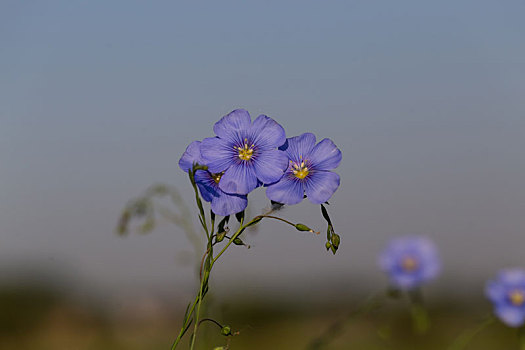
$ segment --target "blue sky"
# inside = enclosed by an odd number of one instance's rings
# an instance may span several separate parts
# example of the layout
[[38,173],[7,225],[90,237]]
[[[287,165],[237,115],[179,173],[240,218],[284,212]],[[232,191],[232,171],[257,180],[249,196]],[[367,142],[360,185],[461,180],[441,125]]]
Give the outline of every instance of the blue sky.
[[[323,239],[305,238],[271,223],[254,237],[251,251],[236,250],[225,261],[224,271],[245,262],[238,276],[249,279],[255,272],[275,282],[291,276],[329,273],[370,274],[370,280],[382,281],[375,269],[375,255],[390,237],[402,234],[426,234],[435,239],[449,263],[448,276],[484,275],[506,264],[523,264],[525,179],[525,45],[524,2],[450,1],[427,3],[419,1],[295,1],[235,2],[49,1],[3,1],[0,8],[0,262],[11,267],[21,262],[70,269],[73,276],[101,288],[125,289],[130,285],[171,285],[171,281],[190,282],[193,270],[175,265],[177,253],[190,248],[182,233],[165,226],[147,237],[116,238],[112,231],[123,203],[157,180],[173,184],[189,197],[190,189],[176,163],[188,142],[212,135],[212,124],[234,108],[244,107],[255,116],[263,112],[281,122],[290,137],[310,130],[320,138],[331,137],[345,155],[338,171],[343,182],[333,201],[334,220],[342,235],[342,249],[336,258],[323,252]],[[284,214],[302,221],[316,216],[318,209],[303,203]],[[264,206],[264,194],[256,194],[257,205]]]

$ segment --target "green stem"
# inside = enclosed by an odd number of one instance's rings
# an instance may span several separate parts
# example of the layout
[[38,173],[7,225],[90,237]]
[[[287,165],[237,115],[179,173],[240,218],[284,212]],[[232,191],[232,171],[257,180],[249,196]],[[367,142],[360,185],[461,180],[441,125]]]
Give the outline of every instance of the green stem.
[[226,250],[233,242],[244,230],[251,223],[257,219],[257,217],[253,219],[247,224],[243,226],[244,218],[241,218],[239,229],[236,232],[228,242],[223,248],[217,255],[216,257],[212,259],[210,269],[211,271],[211,268],[218,259]]
[[375,310],[381,307],[385,299],[385,294],[374,294],[367,298],[368,299],[355,310],[351,312],[345,317],[339,320],[334,321],[321,335],[310,342],[307,348],[309,350],[316,350],[321,349],[338,337],[343,331],[345,324],[350,322]]
[[423,300],[421,292],[419,289],[417,289],[408,292],[408,294],[411,306],[411,313],[413,324],[413,329],[416,334],[425,334],[430,327],[430,320],[427,312],[423,304]]
[[202,298],[204,283],[204,279],[208,278],[206,268],[205,271],[204,276],[201,277],[200,289],[199,290],[198,301],[196,313],[195,315],[194,330],[191,341],[190,350],[193,350],[194,348],[195,341],[199,324],[200,309],[202,302],[203,296]]
[[254,221],[260,218],[269,218],[277,220],[279,220],[288,224],[295,227],[295,226],[296,225],[289,221],[279,217],[268,215],[260,215],[256,217],[251,221]]
[[199,194],[195,179],[195,171],[198,170],[207,170],[207,167],[203,167],[198,165],[199,164],[194,164],[193,168],[189,170],[188,174],[189,174],[190,181],[194,189],[196,202],[199,209],[200,215],[200,221],[202,226],[209,240],[209,232],[207,227],[206,218],[204,213],[204,209]]
[[475,336],[483,330],[494,322],[495,318],[489,315],[484,321],[474,328],[468,329],[460,334],[455,340],[446,350],[463,350],[472,340]]
[[183,325],[180,332],[178,336],[174,342],[170,350],[174,350],[177,346],[189,327],[190,321],[190,315],[192,315],[194,311],[195,307],[197,303],[197,298],[193,303],[189,311],[188,311],[186,319],[183,321]]

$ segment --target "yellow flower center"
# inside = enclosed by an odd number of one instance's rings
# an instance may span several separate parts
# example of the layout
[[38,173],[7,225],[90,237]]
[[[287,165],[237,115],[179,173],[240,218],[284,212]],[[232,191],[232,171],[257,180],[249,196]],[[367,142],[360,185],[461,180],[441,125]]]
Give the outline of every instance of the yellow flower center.
[[214,181],[218,184],[221,178],[224,173],[225,172],[223,172],[214,174],[211,175]]
[[238,152],[238,157],[243,160],[246,161],[250,160],[253,155],[254,149],[253,151],[253,147],[248,145],[248,142],[246,138],[244,141],[244,146],[242,147],[235,147],[235,148]]
[[304,179],[309,173],[310,172],[304,161],[303,161],[299,164],[290,161],[292,164],[292,171],[295,176],[300,179]]
[[417,260],[409,256],[407,256],[402,259],[401,264],[402,269],[407,272],[412,272],[417,269],[418,265],[418,264]]
[[525,302],[525,291],[521,290],[514,290],[509,293],[509,298],[512,304],[516,306],[522,306]]

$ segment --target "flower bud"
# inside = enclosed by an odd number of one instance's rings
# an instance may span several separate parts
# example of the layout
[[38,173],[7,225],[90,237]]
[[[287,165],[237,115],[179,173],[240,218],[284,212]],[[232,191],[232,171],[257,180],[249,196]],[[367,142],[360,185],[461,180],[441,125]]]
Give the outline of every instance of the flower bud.
[[221,334],[224,336],[228,336],[232,335],[231,330],[232,329],[228,326],[223,326],[221,330]]
[[338,248],[340,244],[340,237],[339,235],[334,233],[333,235],[332,233],[332,245],[336,248]]
[[218,233],[216,237],[216,241],[219,242],[223,241],[225,237],[227,232],[225,231]]
[[315,232],[307,226],[303,224],[299,223],[295,225],[295,228],[300,231],[302,231]]

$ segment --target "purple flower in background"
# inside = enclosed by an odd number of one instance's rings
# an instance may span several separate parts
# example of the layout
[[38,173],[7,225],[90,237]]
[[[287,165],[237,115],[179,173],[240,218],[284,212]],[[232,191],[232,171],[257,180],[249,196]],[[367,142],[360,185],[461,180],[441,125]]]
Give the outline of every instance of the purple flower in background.
[[209,171],[213,173],[223,173],[219,186],[225,193],[247,194],[261,184],[268,184],[276,182],[282,177],[288,161],[284,152],[276,149],[286,141],[285,131],[278,123],[265,115],[261,115],[252,122],[249,113],[243,109],[238,109],[225,116],[214,125],[214,131],[217,137],[204,139],[201,145],[201,153],[204,161],[208,166]]
[[266,193],[268,198],[276,202],[291,205],[296,204],[302,201],[305,193],[310,201],[316,204],[321,204],[327,201],[331,197],[338,187],[340,183],[340,179],[339,175],[329,170],[335,169],[339,164],[342,158],[341,152],[330,139],[325,138],[316,145],[316,136],[311,133],[305,133],[299,136],[288,138],[286,142],[280,149],[285,151],[288,159],[288,167],[283,177],[276,183],[270,185],[267,189]]
[[[222,173],[213,173],[203,170],[197,170],[195,173],[195,181],[203,199],[208,202],[211,202],[211,208],[214,213],[218,215],[225,216],[237,213],[243,211],[247,205],[247,195],[226,194],[218,187],[221,180]],[[179,161],[179,166],[183,171],[187,172],[192,169],[194,162],[202,165],[206,165],[201,155],[201,141],[194,141],[189,145]]]
[[432,241],[425,237],[407,236],[392,240],[379,257],[379,263],[380,267],[388,276],[393,287],[405,290],[413,289],[430,280],[435,278],[439,273],[441,268],[441,263],[437,249]]
[[506,269],[499,272],[496,279],[488,282],[486,286],[485,293],[493,304],[495,313],[500,320],[510,327],[521,327],[525,322],[525,270],[521,269]]

